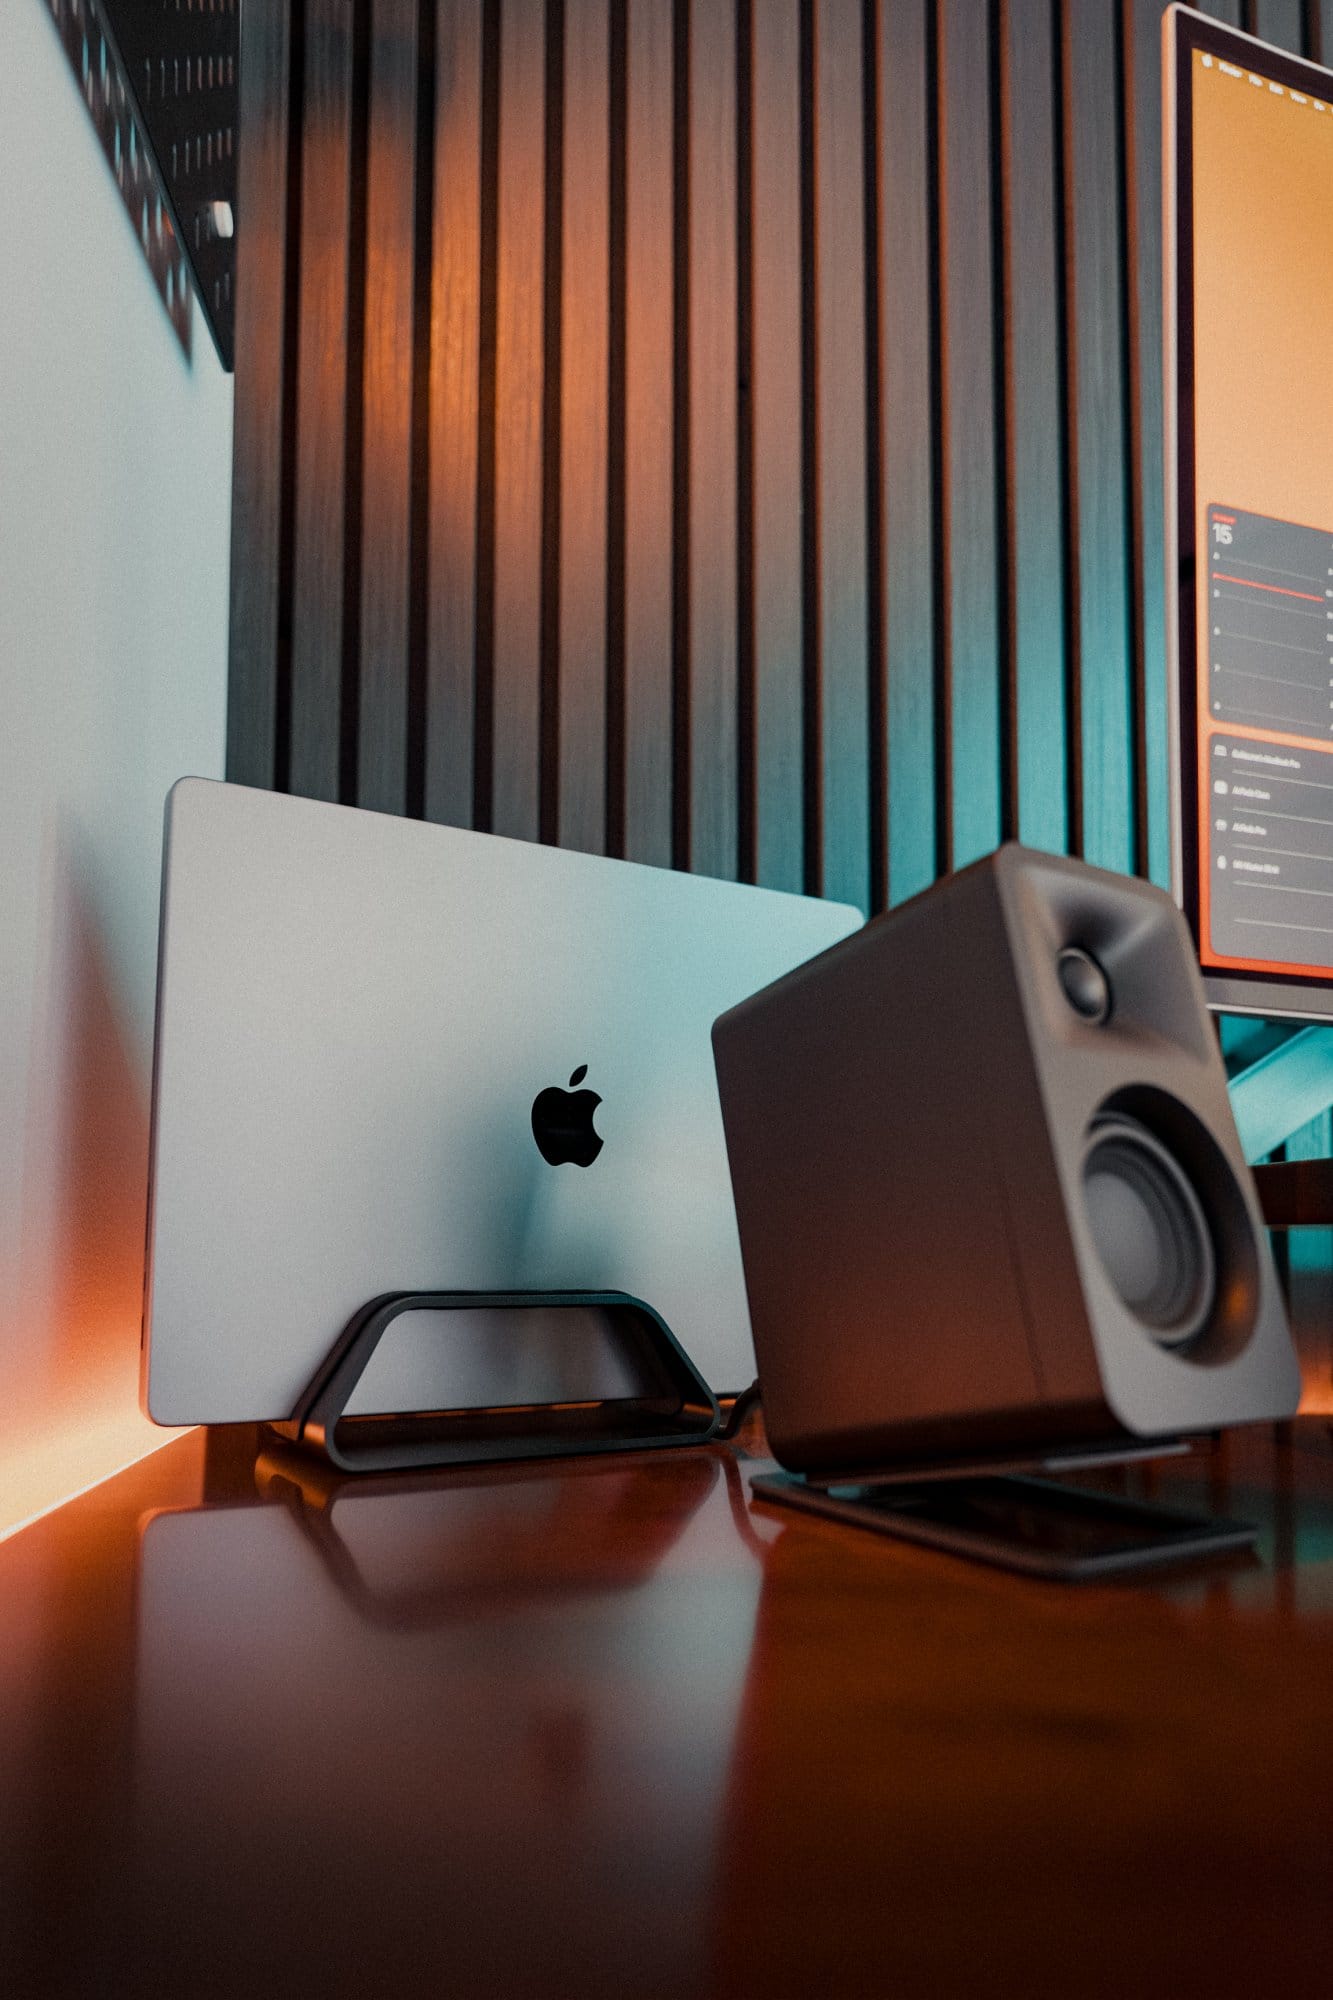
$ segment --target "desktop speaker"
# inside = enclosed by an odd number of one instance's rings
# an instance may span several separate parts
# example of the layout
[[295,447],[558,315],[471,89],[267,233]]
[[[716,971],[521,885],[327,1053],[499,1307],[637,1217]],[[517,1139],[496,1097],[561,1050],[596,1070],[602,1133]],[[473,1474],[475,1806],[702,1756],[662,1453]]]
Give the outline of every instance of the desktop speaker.
[[714,1046],[766,1422],[773,1451],[791,1469],[825,1475],[930,1461],[942,1464],[1113,1446],[1294,1412],[1300,1375],[1261,1216],[1230,1111],[1226,1080],[1186,925],[1170,899],[1152,886],[1010,844],[879,919],[719,1018]]

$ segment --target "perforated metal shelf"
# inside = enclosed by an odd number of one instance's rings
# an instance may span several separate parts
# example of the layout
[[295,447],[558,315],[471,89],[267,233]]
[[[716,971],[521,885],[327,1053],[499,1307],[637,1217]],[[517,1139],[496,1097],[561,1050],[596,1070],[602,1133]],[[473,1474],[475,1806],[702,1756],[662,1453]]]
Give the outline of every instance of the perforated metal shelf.
[[239,0],[45,0],[169,316],[187,354],[191,343],[191,290],[195,291],[225,368],[233,365]]

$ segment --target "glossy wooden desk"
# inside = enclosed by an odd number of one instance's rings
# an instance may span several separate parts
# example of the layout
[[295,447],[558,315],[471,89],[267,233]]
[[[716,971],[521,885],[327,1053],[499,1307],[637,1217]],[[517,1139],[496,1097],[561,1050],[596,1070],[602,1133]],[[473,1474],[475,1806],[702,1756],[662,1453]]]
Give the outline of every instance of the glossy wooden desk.
[[1232,1436],[1186,1465],[1152,1475],[1156,1490],[1262,1521],[1264,1557],[1144,1586],[1083,1589],[1032,1583],[748,1503],[746,1458],[721,1449],[322,1490],[295,1461],[253,1461],[237,1439],[189,1437],[0,1548],[0,1992],[35,1995],[614,1995],[1327,1994],[1333,1986],[1333,1456],[1323,1422]]

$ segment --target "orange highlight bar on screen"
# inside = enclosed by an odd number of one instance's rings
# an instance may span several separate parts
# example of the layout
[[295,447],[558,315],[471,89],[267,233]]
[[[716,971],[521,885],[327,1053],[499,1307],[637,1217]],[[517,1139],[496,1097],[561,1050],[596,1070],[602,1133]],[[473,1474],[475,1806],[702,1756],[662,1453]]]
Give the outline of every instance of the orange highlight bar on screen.
[[1321,605],[1325,601],[1320,595],[1298,592],[1285,587],[1268,585],[1213,571],[1211,581],[1227,581],[1270,592],[1295,597]]

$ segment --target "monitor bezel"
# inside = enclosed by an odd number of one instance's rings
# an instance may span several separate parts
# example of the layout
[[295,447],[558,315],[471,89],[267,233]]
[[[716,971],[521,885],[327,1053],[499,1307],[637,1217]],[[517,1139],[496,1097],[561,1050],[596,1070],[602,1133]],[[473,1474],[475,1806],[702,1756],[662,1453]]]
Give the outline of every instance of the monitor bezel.
[[1212,968],[1203,964],[1198,872],[1197,758],[1196,497],[1194,474],[1194,373],[1191,59],[1197,50],[1234,62],[1277,82],[1333,101],[1333,72],[1179,4],[1169,7],[1163,17],[1163,229],[1164,435],[1168,722],[1172,893],[1186,918],[1198,953],[1207,1002],[1214,1011],[1316,1021],[1333,1020],[1333,976]]

